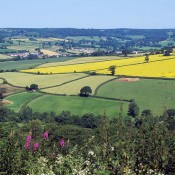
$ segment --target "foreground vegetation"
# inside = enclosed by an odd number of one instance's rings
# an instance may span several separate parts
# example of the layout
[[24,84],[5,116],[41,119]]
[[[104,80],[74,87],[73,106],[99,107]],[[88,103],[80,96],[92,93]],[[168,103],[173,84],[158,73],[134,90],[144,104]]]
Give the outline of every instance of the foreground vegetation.
[[48,114],[33,113],[31,109],[27,108],[20,112],[18,115],[14,113],[1,108],[0,112],[3,123],[0,123],[1,135],[0,145],[1,147],[1,154],[0,158],[1,166],[0,172],[4,174],[28,174],[32,175],[49,174],[47,175],[62,174],[66,175],[73,174],[103,174],[107,175],[116,174],[137,175],[150,174],[173,175],[175,171],[174,161],[175,151],[175,141],[174,132],[175,128],[174,121],[174,110],[165,111],[160,117],[154,117],[150,114],[144,113],[139,117],[127,117],[123,118],[122,109],[121,105],[120,114],[111,120],[107,120],[105,112],[99,119],[92,114],[85,115],[80,118],[75,117],[71,117],[69,113],[64,112],[58,116],[53,113]]

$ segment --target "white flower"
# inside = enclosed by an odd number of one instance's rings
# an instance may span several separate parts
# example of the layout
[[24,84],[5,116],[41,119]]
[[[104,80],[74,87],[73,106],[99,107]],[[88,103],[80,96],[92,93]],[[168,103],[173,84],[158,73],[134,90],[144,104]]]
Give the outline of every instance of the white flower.
[[89,151],[88,154],[89,156],[93,156],[94,154],[94,152],[93,151]]

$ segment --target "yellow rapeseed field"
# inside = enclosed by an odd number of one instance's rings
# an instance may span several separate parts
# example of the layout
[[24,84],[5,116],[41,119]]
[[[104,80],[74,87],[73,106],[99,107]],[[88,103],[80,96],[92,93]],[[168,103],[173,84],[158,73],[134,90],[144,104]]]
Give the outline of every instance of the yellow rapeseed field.
[[151,55],[150,58],[149,63],[145,63],[144,59],[145,57],[144,56],[132,58],[122,59],[118,60],[114,60],[98,62],[81,64],[72,65],[56,66],[41,68],[32,69],[26,70],[22,70],[22,72],[28,72],[37,73],[38,71],[41,73],[51,73],[49,72],[56,73],[66,73],[77,72],[94,71],[98,73],[105,74],[110,74],[110,71],[107,69],[112,65],[116,65],[117,67],[116,71],[116,75],[140,76],[147,77],[175,77],[175,71],[174,67],[175,63],[175,56],[174,56],[173,56]]

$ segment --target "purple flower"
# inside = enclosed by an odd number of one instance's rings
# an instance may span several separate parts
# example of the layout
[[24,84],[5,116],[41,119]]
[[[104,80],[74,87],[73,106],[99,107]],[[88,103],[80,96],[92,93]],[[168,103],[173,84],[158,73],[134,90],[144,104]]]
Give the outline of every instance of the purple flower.
[[61,148],[63,148],[65,144],[64,138],[62,138],[59,143],[60,143]]
[[45,131],[43,135],[44,139],[48,139],[48,131]]
[[34,142],[33,149],[35,151],[37,151],[39,147],[39,143],[37,141],[35,144]]
[[30,149],[30,142],[26,142],[25,145],[25,149],[28,150]]
[[26,138],[26,142],[30,142],[32,140],[32,136],[30,135],[29,134]]

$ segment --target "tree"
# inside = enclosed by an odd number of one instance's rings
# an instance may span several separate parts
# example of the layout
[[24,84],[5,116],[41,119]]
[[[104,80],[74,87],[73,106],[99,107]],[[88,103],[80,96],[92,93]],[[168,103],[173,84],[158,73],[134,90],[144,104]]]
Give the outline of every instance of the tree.
[[145,59],[146,62],[149,62],[149,56],[150,55],[146,54]]
[[139,112],[139,108],[135,101],[133,100],[132,100],[129,105],[128,110],[128,115],[134,117],[138,116]]
[[90,86],[83,86],[85,87],[81,88],[80,92],[80,96],[87,97],[89,96],[90,93],[91,95],[92,91],[92,90]]
[[38,85],[36,84],[31,84],[30,86],[30,90],[38,90]]
[[114,65],[111,66],[107,69],[112,72],[111,73],[113,76],[115,74],[116,66]]

